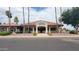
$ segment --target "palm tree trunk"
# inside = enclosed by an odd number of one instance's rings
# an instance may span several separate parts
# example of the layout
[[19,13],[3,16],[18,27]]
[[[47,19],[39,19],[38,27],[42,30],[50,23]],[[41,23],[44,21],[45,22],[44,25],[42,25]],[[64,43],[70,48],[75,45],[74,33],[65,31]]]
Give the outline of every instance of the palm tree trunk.
[[57,32],[60,32],[58,30],[58,26],[57,15],[57,8],[55,7],[54,6],[55,10],[55,14],[56,24]]
[[23,29],[23,33],[25,33],[25,16],[24,11],[24,7],[22,7],[23,11],[23,26],[24,24]]
[[[62,7],[60,7],[60,17],[62,13]],[[63,23],[61,22],[60,22],[61,24]]]
[[[9,30],[10,32],[11,24],[11,19],[9,16]],[[11,13],[11,8],[9,6],[9,13],[10,11]],[[9,14],[10,17],[10,13]]]
[[[62,7],[60,7],[60,17],[62,14]],[[62,17],[60,22],[61,26],[63,24],[62,21]],[[62,27],[60,32],[61,34],[62,31]]]
[[75,33],[78,34],[78,25],[76,25],[75,28]]
[[30,21],[29,17],[30,19],[30,15],[29,6],[28,8],[28,32],[30,32],[29,25],[29,19]]

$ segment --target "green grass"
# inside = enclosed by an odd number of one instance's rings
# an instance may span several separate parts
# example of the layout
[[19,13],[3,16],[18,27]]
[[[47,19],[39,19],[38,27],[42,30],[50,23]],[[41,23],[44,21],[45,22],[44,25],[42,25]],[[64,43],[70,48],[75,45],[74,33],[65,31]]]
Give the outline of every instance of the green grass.
[[9,35],[12,33],[10,32],[0,32],[0,36],[4,36]]

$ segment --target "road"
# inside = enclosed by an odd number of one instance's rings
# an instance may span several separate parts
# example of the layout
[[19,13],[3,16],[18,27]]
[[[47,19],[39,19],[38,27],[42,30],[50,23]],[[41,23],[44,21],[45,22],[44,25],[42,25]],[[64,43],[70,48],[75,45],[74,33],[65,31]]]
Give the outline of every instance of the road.
[[[0,38],[0,51],[79,51],[79,42],[78,38],[73,38],[76,40],[72,40],[72,38]],[[68,40],[69,39],[71,40]]]

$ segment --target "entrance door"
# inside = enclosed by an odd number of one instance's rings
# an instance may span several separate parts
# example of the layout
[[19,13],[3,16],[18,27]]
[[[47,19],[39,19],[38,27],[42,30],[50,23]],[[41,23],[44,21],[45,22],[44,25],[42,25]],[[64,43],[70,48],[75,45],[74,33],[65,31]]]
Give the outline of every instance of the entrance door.
[[39,28],[38,26],[38,33],[45,33],[46,28],[44,26],[40,26]]

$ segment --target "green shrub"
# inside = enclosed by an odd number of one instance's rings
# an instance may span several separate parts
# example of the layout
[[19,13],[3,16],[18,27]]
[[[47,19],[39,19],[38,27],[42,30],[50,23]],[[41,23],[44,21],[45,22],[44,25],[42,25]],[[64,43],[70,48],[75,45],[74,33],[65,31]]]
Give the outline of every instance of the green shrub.
[[35,32],[33,32],[33,36],[36,36],[38,34]]
[[9,35],[13,32],[0,32],[0,36],[4,36]]
[[47,35],[52,36],[52,33],[50,32],[47,33],[49,34]]
[[71,31],[68,33],[72,34],[76,34],[76,32],[75,31]]

